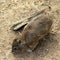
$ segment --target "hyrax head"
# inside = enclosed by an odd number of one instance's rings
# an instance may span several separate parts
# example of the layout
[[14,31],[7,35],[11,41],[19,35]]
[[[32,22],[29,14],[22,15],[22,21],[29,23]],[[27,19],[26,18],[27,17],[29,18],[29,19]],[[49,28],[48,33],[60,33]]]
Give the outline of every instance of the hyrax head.
[[17,39],[14,39],[12,46],[12,52],[14,52],[18,53],[23,51],[24,49],[25,47],[26,49],[26,45],[25,41],[19,38],[15,38]]

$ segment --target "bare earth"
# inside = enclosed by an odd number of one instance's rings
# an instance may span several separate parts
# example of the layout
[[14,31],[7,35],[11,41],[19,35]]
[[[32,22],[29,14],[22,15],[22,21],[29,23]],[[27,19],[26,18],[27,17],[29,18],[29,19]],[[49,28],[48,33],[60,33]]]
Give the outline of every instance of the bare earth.
[[[60,60],[60,0],[0,0],[0,60]],[[47,9],[45,11],[53,15],[54,16],[53,19],[53,23],[51,32],[50,36],[46,37],[37,48],[33,53],[29,53],[19,54],[13,55],[11,51],[11,50],[13,39],[18,35],[16,34],[11,30],[10,29],[12,25],[20,20],[24,20],[24,19],[29,17],[33,15],[35,13],[44,9],[45,9]],[[49,6],[52,8],[48,9],[48,7]]]

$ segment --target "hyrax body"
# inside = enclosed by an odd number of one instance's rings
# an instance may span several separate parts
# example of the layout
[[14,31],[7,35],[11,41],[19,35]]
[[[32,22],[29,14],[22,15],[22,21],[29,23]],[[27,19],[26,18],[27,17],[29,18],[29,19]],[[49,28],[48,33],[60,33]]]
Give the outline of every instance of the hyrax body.
[[[12,46],[12,52],[21,52],[25,51],[32,52],[36,47],[39,43],[40,40],[46,36],[49,32],[52,24],[52,20],[51,20],[49,15],[45,14],[42,14],[35,16],[31,19],[31,21],[25,23],[27,24],[25,24],[23,29],[16,39],[14,39]],[[15,27],[14,26],[14,28],[15,28]],[[20,26],[20,28],[21,28],[21,27]],[[13,28],[13,30],[14,30],[14,29]],[[17,30],[17,29],[16,28],[16,30]]]

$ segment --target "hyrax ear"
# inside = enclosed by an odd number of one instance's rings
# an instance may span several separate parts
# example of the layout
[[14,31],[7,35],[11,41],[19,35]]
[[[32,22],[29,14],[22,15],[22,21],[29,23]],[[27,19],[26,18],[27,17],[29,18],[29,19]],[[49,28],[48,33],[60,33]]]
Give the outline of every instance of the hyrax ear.
[[12,45],[14,45],[17,41],[17,39],[14,39]]

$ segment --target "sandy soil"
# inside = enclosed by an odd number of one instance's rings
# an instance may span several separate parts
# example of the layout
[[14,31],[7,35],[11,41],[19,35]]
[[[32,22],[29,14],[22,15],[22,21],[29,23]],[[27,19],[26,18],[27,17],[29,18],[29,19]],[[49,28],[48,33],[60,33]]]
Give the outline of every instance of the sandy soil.
[[[60,0],[0,0],[0,60],[60,60]],[[26,53],[18,55],[17,53],[17,55],[13,55],[11,51],[11,50],[13,39],[18,35],[16,34],[12,31],[10,29],[12,25],[20,20],[22,20],[29,17],[35,13],[45,8],[46,8],[46,12],[53,14],[54,18],[53,19],[53,23],[51,33],[53,33],[49,35],[51,36],[47,36],[50,38],[45,37],[47,38],[43,41],[42,42],[38,47],[35,52],[31,53]],[[48,7],[49,6],[52,8],[48,9]]]

